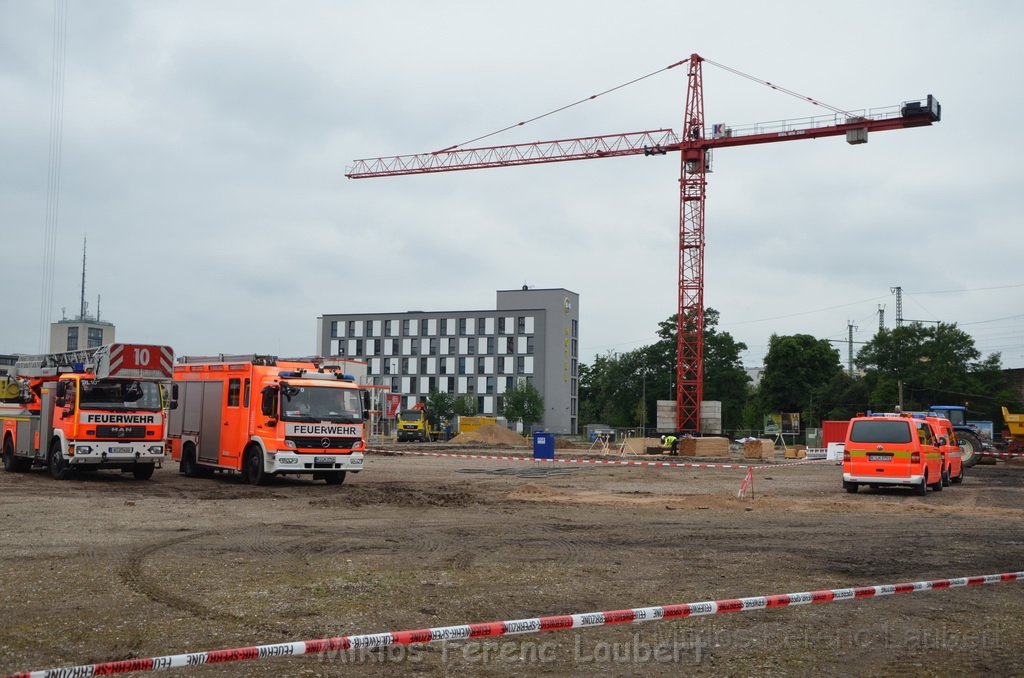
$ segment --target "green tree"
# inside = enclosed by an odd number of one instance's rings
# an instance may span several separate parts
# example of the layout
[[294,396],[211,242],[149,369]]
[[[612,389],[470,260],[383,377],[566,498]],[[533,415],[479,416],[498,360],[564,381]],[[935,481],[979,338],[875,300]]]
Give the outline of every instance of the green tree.
[[811,404],[814,391],[821,389],[843,372],[838,351],[826,340],[820,340],[805,334],[782,336],[772,334],[769,340],[768,350],[764,359],[764,370],[759,387],[760,404],[763,412],[804,412]]
[[[657,400],[675,400],[677,315],[660,322],[657,333],[659,340],[653,344],[622,354],[610,353],[595,358],[593,365],[580,365],[580,421],[585,424],[598,422],[621,427],[642,425],[648,428],[656,427]],[[705,310],[704,343],[704,397],[708,400],[721,400],[723,404],[723,426],[728,429],[737,427],[742,419],[742,409],[748,395],[749,381],[739,355],[747,346],[733,339],[730,334],[716,330],[719,318],[718,312],[710,308]]]
[[934,326],[913,323],[900,327],[880,330],[857,354],[857,363],[865,372],[864,380],[868,385],[868,408],[876,410],[890,410],[899,402],[902,385],[903,407],[908,410],[923,410],[933,404],[966,404],[971,418],[1001,421],[1001,405],[1019,405],[1019,397],[1009,386],[1000,365],[1000,356],[997,352],[983,359],[975,346],[973,338],[954,324],[940,323]]
[[464,394],[454,399],[453,407],[452,408],[454,415],[459,416],[475,416],[477,413],[477,399],[473,396],[469,394]]
[[450,420],[453,416],[454,412],[454,398],[448,393],[436,391],[432,391],[426,397],[424,404],[427,418],[433,428],[440,429],[440,423],[442,419]]
[[519,381],[504,392],[502,414],[511,422],[522,421],[525,427],[532,423],[541,421],[544,413],[544,404],[543,397],[532,383],[524,379]]

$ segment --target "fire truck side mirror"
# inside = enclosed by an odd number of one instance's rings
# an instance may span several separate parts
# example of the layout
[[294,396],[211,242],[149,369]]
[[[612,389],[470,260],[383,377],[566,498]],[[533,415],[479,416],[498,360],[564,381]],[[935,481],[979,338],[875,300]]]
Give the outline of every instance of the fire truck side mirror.
[[67,403],[67,392],[68,382],[64,381],[58,381],[55,393],[55,404],[59,407],[64,407]]
[[362,406],[363,412],[362,414],[364,421],[370,419],[371,400],[369,391],[365,390],[362,390]]
[[262,397],[261,412],[264,416],[277,419],[278,388],[275,386],[267,386],[261,390]]
[[171,396],[169,405],[169,409],[178,409],[179,385],[174,382],[171,386]]

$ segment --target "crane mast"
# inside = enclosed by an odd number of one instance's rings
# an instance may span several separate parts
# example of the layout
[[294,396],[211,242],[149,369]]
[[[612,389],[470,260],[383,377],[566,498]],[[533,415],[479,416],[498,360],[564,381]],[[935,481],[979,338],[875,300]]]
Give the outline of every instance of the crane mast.
[[700,404],[703,399],[704,267],[706,177],[711,149],[845,135],[849,144],[867,143],[869,133],[930,125],[941,120],[941,106],[933,95],[880,109],[851,112],[834,109],[834,115],[729,128],[719,124],[707,129],[704,120],[702,57],[693,53],[690,57],[667,68],[688,64],[688,86],[681,134],[665,129],[476,148],[453,147],[429,153],[355,160],[345,175],[356,179],[538,164],[543,163],[681,152],[680,180],[677,356],[676,379],[676,430],[700,433]]
[[706,193],[707,151],[702,145],[704,130],[704,113],[701,58],[694,53],[689,64],[688,84],[681,151],[677,339],[676,390],[676,430],[700,432],[700,404],[703,399],[703,376],[704,372],[703,349],[704,315],[703,293],[704,247],[705,243],[704,222]]

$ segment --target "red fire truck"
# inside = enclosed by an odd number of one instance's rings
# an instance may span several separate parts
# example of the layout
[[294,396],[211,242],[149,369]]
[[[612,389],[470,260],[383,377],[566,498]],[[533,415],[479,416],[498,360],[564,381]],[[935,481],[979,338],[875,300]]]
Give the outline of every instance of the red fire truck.
[[2,426],[2,457],[5,470],[12,472],[28,471],[34,466],[46,466],[54,479],[65,479],[75,471],[115,468],[131,473],[138,479],[149,479],[165,456],[165,428],[163,385],[169,383],[172,375],[173,351],[167,346],[112,344],[99,348],[73,352],[21,356],[5,377],[0,377],[0,422]]
[[352,377],[316,359],[282,360],[272,356],[248,355],[181,358],[175,367],[173,391],[178,407],[171,412],[168,441],[173,460],[179,461],[181,472],[190,477],[208,476],[215,471],[240,471],[251,484],[263,484],[273,475],[308,475],[334,485],[343,483],[347,472],[359,472],[363,467],[370,394],[358,386]]

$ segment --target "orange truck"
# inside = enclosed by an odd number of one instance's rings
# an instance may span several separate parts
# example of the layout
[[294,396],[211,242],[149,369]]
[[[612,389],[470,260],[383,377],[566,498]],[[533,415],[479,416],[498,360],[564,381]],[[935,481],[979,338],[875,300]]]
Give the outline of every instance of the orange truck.
[[926,419],[903,415],[876,415],[852,418],[845,442],[843,468],[843,486],[848,492],[855,493],[862,484],[872,488],[905,486],[913,488],[920,496],[925,496],[929,487],[936,491],[942,490],[947,471],[944,465],[942,445],[948,444],[948,440],[941,437]]
[[115,468],[142,480],[149,479],[165,458],[166,418],[163,386],[170,383],[174,358],[172,349],[165,346],[116,343],[88,350],[38,355],[21,355],[6,377],[0,378],[0,423],[2,427],[2,457],[5,471],[24,472],[35,466],[46,467],[53,478],[63,480],[78,472]]
[[172,458],[179,463],[179,470],[188,477],[210,476],[214,471],[238,471],[250,484],[261,485],[274,475],[305,475],[339,486],[349,472],[360,472],[363,467],[369,409],[369,393],[357,385],[352,377],[316,359],[280,360],[273,356],[249,355],[219,357],[182,357],[174,368],[172,396],[177,405],[170,415],[168,441]]

